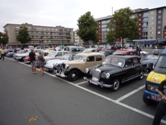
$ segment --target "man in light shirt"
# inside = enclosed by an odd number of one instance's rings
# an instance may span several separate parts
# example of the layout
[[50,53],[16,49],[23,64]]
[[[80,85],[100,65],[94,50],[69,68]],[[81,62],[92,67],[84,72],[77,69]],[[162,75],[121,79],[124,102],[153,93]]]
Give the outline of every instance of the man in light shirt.
[[1,60],[4,60],[4,48],[2,48],[1,50],[0,48],[1,54]]

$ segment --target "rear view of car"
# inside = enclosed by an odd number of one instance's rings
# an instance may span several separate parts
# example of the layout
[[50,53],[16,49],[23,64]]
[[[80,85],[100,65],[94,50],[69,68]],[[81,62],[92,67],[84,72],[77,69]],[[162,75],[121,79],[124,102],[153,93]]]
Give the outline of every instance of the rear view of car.
[[166,50],[165,50],[162,52],[161,53],[154,67],[154,70],[150,72],[146,80],[146,83],[144,92],[143,97],[143,101],[148,105],[150,105],[154,103],[155,102],[159,102],[161,99],[159,94],[158,93],[158,89],[159,83],[160,85],[162,81],[166,79]]

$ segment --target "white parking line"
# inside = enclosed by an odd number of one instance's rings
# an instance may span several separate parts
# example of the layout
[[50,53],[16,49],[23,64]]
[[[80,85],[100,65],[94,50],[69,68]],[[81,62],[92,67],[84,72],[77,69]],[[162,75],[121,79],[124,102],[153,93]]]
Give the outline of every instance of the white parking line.
[[78,85],[84,84],[88,82],[86,81],[82,81],[84,82],[75,83]]
[[[135,108],[120,102],[119,103],[120,98],[116,100],[114,100],[110,98],[100,94],[96,92],[90,90],[78,85],[79,84],[73,84],[73,83],[60,78],[48,73],[45,73],[53,77],[55,77],[55,78],[65,82],[71,85],[81,89],[85,91],[95,95],[109,101],[119,105],[135,112],[145,116],[152,119],[155,117],[152,115],[147,113]],[[19,62],[19,63],[29,67],[31,67],[31,66],[21,62]],[[144,86],[142,86],[140,87],[133,92],[137,91],[142,90],[140,89]],[[166,124],[166,121],[165,120],[161,120],[162,123]],[[128,97],[130,95],[129,93]],[[124,96],[123,98],[125,98]]]
[[121,97],[115,100],[118,102],[119,102],[127,98],[137,92],[145,88],[145,85],[144,85],[142,86],[141,86],[138,88],[132,91]]

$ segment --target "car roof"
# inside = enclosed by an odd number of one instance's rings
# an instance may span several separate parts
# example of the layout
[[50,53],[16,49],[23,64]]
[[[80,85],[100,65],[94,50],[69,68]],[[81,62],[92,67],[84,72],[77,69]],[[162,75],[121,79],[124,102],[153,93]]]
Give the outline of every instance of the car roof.
[[89,56],[93,56],[100,55],[104,56],[105,55],[98,52],[91,52],[87,53],[81,52],[83,53],[79,53],[75,55]]
[[124,56],[114,55],[110,55],[106,57],[119,57],[124,59],[135,58],[140,58],[138,56],[134,55],[128,55]]

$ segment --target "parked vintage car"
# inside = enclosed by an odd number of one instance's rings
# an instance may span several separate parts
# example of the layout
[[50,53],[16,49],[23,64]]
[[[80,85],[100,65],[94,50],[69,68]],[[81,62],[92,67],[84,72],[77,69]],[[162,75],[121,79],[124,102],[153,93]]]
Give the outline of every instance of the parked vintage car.
[[103,62],[105,58],[104,54],[92,52],[90,53],[80,53],[75,55],[74,60],[66,62],[65,62],[61,64],[56,65],[55,75],[63,78],[68,78],[68,80],[73,81],[77,80],[79,77],[84,75],[85,73],[85,69],[89,67],[102,64],[102,62]]
[[136,56],[130,55],[132,56],[124,56],[110,55],[112,56],[107,56],[105,60],[102,64],[103,65],[97,65],[92,67],[86,68],[86,75],[84,78],[88,83],[103,87],[110,88],[115,91],[119,89],[121,83],[123,83],[136,78],[143,79],[144,77],[144,66],[140,63],[140,59]]
[[14,50],[10,50],[6,55],[6,57],[13,57],[13,55],[17,52]]
[[83,47],[79,46],[65,46],[64,49],[65,51],[69,51],[71,53],[78,53],[83,51],[85,49]]
[[68,51],[51,51],[51,53],[50,51],[46,57],[45,55],[45,59],[46,61],[56,59],[60,59],[63,55],[71,53]]
[[30,51],[30,49],[25,49],[27,50],[19,50],[21,51],[15,54],[14,54],[13,58],[14,56],[14,59],[21,61],[23,61],[25,57],[29,55]]
[[154,69],[154,65],[155,65],[157,61],[159,56],[157,55],[153,55],[143,54],[141,58],[141,63],[146,65],[145,71],[149,73],[150,72]]
[[85,49],[81,52],[97,52],[97,48],[86,48],[88,49]]
[[136,54],[136,50],[134,49],[118,49],[120,50],[116,50],[113,54],[114,55],[135,55]]
[[104,54],[106,57],[113,54],[115,51],[113,50],[103,50],[99,51],[99,52]]
[[73,54],[67,54],[63,55],[60,59],[56,59],[47,61],[44,67],[45,71],[47,71],[51,72],[55,70],[56,70],[56,66],[54,68],[54,65],[57,65],[62,63],[65,62],[70,61],[74,59],[75,53]]

